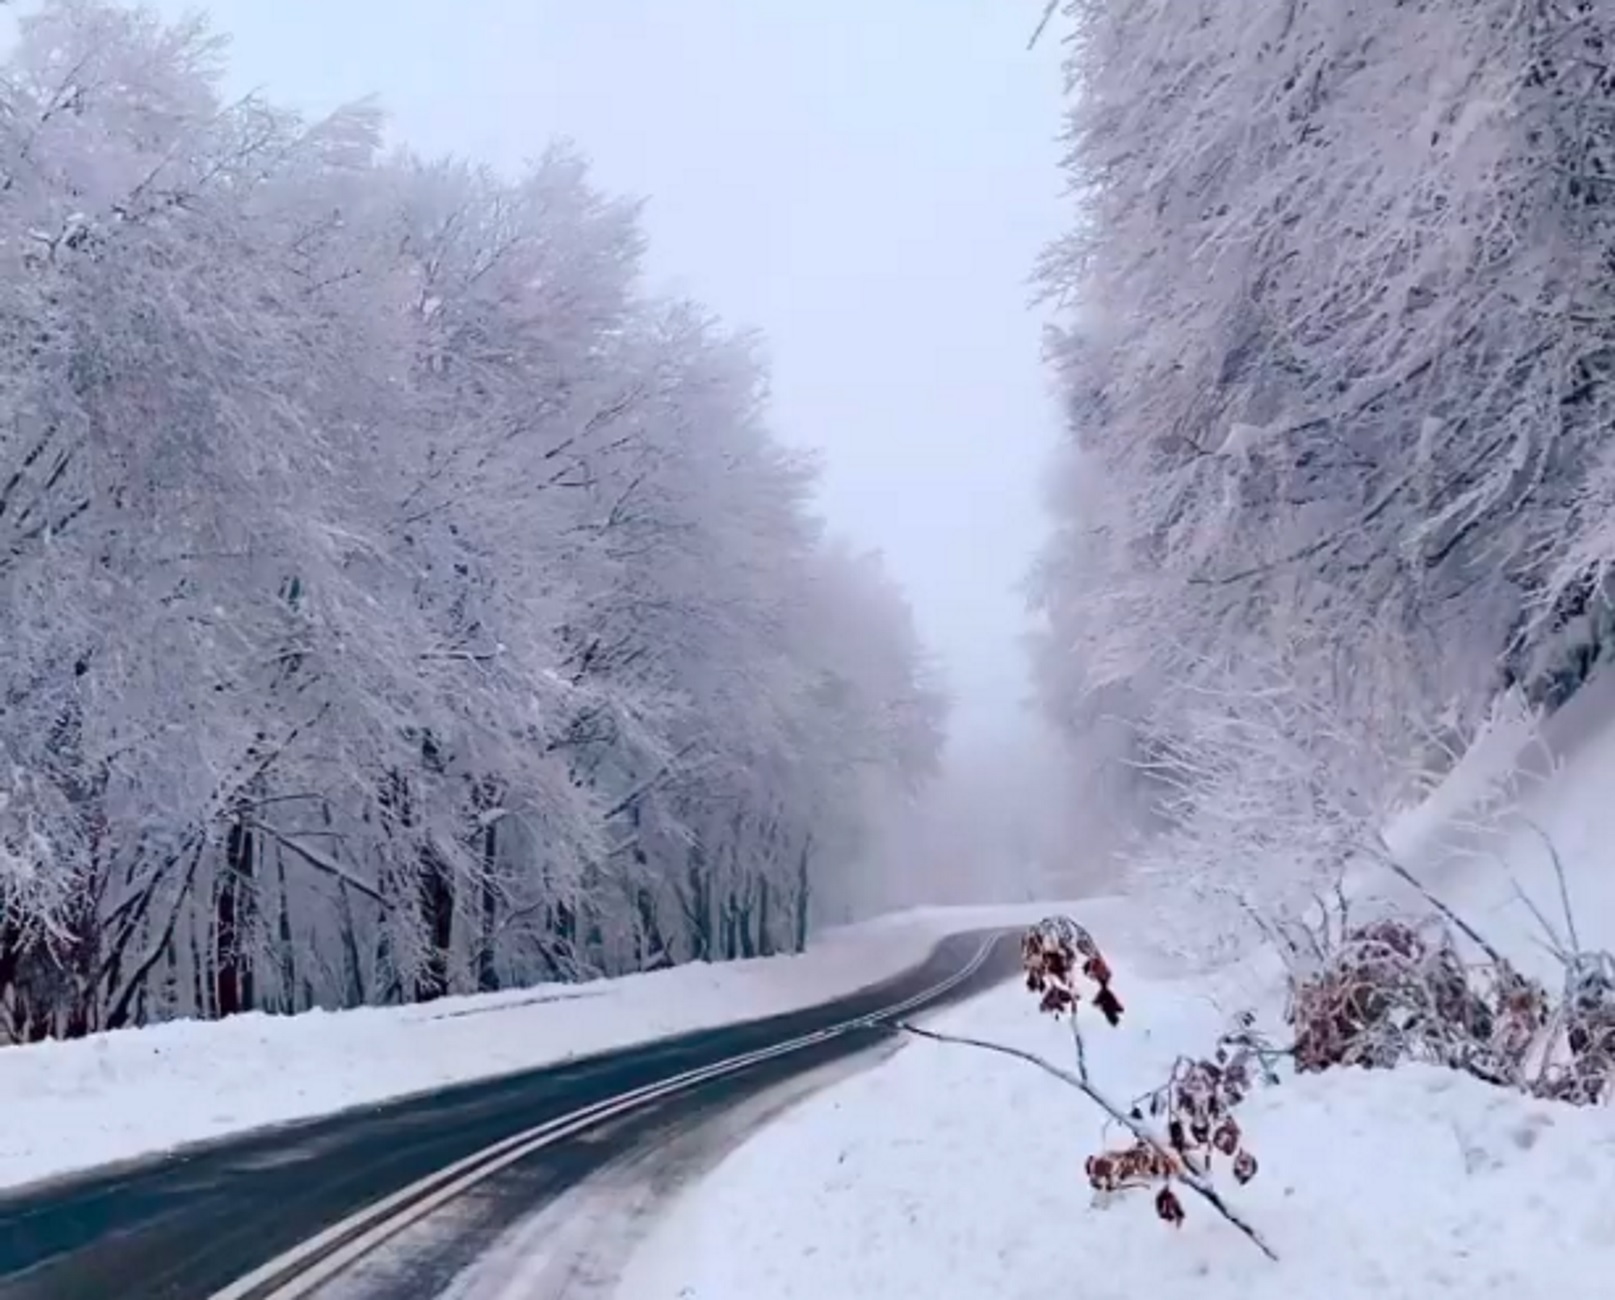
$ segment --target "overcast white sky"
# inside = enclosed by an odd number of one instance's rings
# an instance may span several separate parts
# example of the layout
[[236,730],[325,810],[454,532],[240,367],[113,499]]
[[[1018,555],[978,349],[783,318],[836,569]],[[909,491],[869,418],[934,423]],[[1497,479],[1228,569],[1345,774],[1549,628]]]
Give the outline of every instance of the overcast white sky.
[[374,92],[391,112],[399,135],[424,152],[458,152],[514,169],[556,135],[571,136],[593,160],[606,188],[648,197],[649,267],[657,284],[694,295],[732,321],[765,331],[775,369],[775,422],[783,437],[823,448],[828,462],[822,507],[835,529],[885,553],[959,699],[956,730],[1007,725],[1025,690],[1018,581],[1043,530],[1036,485],[1057,425],[1025,279],[1034,255],[1064,222],[1055,144],[1060,104],[1057,44],[1025,51],[1041,0],[210,0],[159,0],[155,8],[175,16],[201,8],[234,37],[232,84],[315,113]]

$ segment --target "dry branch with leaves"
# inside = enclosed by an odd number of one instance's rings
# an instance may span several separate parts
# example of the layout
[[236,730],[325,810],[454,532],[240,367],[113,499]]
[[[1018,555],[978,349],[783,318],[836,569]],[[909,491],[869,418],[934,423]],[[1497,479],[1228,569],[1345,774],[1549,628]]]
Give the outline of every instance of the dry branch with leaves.
[[1005,1055],[1029,1063],[1083,1093],[1132,1136],[1130,1146],[1090,1157],[1085,1168],[1094,1188],[1110,1193],[1132,1187],[1155,1187],[1157,1215],[1176,1226],[1186,1217],[1176,1187],[1186,1188],[1213,1208],[1271,1259],[1278,1257],[1257,1229],[1226,1203],[1212,1179],[1211,1152],[1232,1156],[1234,1178],[1243,1183],[1256,1173],[1255,1159],[1242,1146],[1240,1131],[1230,1112],[1249,1088],[1253,1061],[1264,1077],[1272,1076],[1266,1047],[1255,1033],[1253,1020],[1244,1017],[1219,1043],[1212,1061],[1181,1060],[1160,1092],[1168,1123],[1164,1134],[1148,1124],[1140,1104],[1124,1107],[1094,1085],[1089,1073],[1086,1046],[1078,1019],[1080,1003],[1088,1000],[1110,1027],[1119,1027],[1124,1008],[1113,986],[1112,968],[1090,932],[1069,917],[1053,916],[1032,927],[1023,938],[1022,957],[1027,989],[1040,997],[1040,1010],[1068,1022],[1076,1056],[1076,1072],[1067,1070],[1034,1053],[975,1038],[942,1033],[898,1021],[897,1028],[916,1036]]

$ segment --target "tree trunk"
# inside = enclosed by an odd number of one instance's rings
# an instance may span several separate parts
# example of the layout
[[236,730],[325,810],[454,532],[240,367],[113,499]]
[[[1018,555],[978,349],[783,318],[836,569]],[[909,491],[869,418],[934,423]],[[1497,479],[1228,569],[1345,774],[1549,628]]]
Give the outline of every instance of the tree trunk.
[[670,958],[665,940],[659,928],[655,898],[650,888],[641,885],[636,892],[640,949],[638,958],[640,969],[659,969],[669,964]]
[[795,906],[795,926],[793,938],[793,951],[799,954],[805,951],[809,922],[809,911],[811,898],[809,868],[813,838],[810,832],[805,838],[798,861]]
[[215,889],[215,1012],[220,1019],[254,1008],[252,938],[256,838],[239,815],[227,834],[224,870]]
[[193,910],[189,932],[192,967],[193,996],[196,1004],[195,1009],[197,1018],[210,1020],[212,1007],[211,988],[207,979],[207,964],[204,957],[199,927],[202,923],[197,916],[197,912]]
[[338,889],[341,943],[343,956],[344,989],[345,1005],[352,1007],[362,1006],[366,1000],[365,983],[351,896],[346,882],[339,882]]
[[735,904],[737,934],[739,950],[739,956],[743,959],[752,959],[758,955],[758,947],[754,939],[752,928],[755,908],[752,898],[752,890],[749,882],[744,891],[743,901],[737,900]]
[[281,987],[281,1008],[287,1014],[295,1014],[298,1009],[296,956],[294,944],[284,853],[277,844],[276,853],[277,886],[278,890],[277,943],[279,950],[279,976]]
[[495,953],[498,922],[499,902],[496,871],[497,861],[497,823],[491,821],[483,830],[481,860],[481,927],[478,949],[477,986],[479,991],[488,992],[497,991],[500,986]]
[[771,913],[770,909],[771,895],[769,879],[766,875],[760,878],[759,887],[757,937],[757,951],[759,956],[768,957],[775,953],[771,928]]
[[691,959],[698,961],[711,961],[714,955],[714,941],[711,899],[711,883],[699,846],[689,849],[687,873],[689,896],[687,909],[691,932]]
[[732,892],[726,894],[721,905],[720,914],[721,958],[726,961],[734,960],[739,950],[738,937],[739,907]]
[[421,852],[419,905],[421,922],[427,944],[424,964],[416,982],[415,997],[416,1002],[429,1002],[445,996],[449,990],[449,975],[455,904],[455,889],[449,865],[434,848],[426,847]]

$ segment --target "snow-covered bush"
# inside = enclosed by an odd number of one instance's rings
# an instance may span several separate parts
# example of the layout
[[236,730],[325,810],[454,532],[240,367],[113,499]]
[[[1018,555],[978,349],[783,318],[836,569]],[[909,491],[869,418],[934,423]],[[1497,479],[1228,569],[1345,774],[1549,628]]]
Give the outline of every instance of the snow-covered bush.
[[1421,1062],[1461,1070],[1485,1081],[1545,1098],[1589,1105],[1615,1100],[1615,957],[1603,952],[1588,952],[1552,939],[1565,975],[1558,990],[1542,985],[1493,952],[1471,957],[1446,916],[1433,914],[1415,919],[1389,915],[1363,923],[1319,927],[1309,948],[1292,946],[1286,1022],[1294,1033],[1290,1054],[1298,1071],[1315,1072],[1343,1066],[1391,1068],[1405,1062]]
[[1414,923],[1392,917],[1348,928],[1316,968],[1294,975],[1285,1019],[1294,1030],[1293,1054],[1296,1069],[1307,1073],[1345,1064],[1386,1068],[1413,1059],[1463,1069],[1491,1082],[1523,1086],[1531,1055],[1548,1020],[1550,1001],[1547,991],[1506,963],[1466,963],[1450,929],[1439,917]]

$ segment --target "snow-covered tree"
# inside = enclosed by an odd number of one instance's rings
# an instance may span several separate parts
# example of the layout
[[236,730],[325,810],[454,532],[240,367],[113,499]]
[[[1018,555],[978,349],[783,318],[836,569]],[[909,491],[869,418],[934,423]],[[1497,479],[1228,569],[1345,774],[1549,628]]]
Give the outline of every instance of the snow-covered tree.
[[[1438,732],[1461,745],[1510,681],[1540,696],[1567,652],[1586,657],[1608,623],[1595,609],[1607,591],[1611,306],[1609,198],[1615,84],[1607,65],[1615,8],[1602,0],[1343,7],[1314,0],[1228,5],[1072,0],[1067,164],[1081,218],[1042,263],[1043,284],[1068,307],[1052,351],[1068,396],[1075,448],[1056,472],[1057,533],[1040,570],[1044,677],[1055,709],[1073,715],[1094,691],[1126,691],[1140,769],[1167,779],[1176,820],[1194,822],[1229,793],[1226,779],[1201,779],[1243,751],[1242,789],[1269,789],[1271,805],[1244,800],[1243,836],[1273,823],[1301,789],[1262,784],[1292,748],[1307,755],[1319,800],[1369,821],[1408,788],[1410,764]],[[1288,869],[1334,860],[1334,847],[1293,845]],[[1215,717],[1238,718],[1248,733],[1235,745]]]
[[553,147],[519,178],[382,151],[379,114],[363,104],[318,122],[218,94],[220,47],[199,22],[166,27],[140,10],[88,0],[54,0],[24,20],[0,86],[0,1034],[71,1034],[162,1016],[397,1000],[800,946],[816,906],[848,896],[862,819],[844,793],[861,782],[919,779],[942,718],[901,599],[866,567],[847,567],[811,517],[812,470],[771,438],[757,348],[688,305],[655,301],[640,286],[637,206],[599,193],[575,152]]

